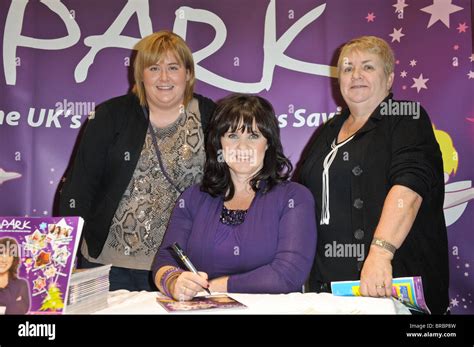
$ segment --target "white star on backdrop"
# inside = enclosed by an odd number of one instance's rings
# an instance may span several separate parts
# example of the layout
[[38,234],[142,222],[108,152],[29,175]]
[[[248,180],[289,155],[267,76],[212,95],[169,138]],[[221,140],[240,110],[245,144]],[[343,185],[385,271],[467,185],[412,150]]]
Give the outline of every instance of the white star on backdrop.
[[405,0],[397,0],[397,3],[392,5],[394,8],[395,6],[395,13],[399,13],[404,11],[404,8],[408,6],[409,5],[405,4]]
[[470,58],[469,56],[470,62],[474,62],[474,54],[471,54]]
[[417,62],[417,61],[413,59],[413,60],[410,61],[409,65],[412,67],[416,66]]
[[469,71],[468,75],[467,73],[469,79],[474,79],[474,72],[473,71]]
[[415,88],[417,89],[417,93],[419,93],[421,89],[428,89],[426,85],[426,82],[430,80],[428,79],[424,79],[422,74],[419,74],[421,75],[417,78],[412,78],[414,82],[414,83],[411,87],[411,88]]
[[457,299],[455,298],[451,300],[451,306],[456,307],[454,306],[458,306],[458,302],[459,303]]
[[392,37],[392,41],[391,42],[397,41],[400,42],[400,38],[406,35],[401,32],[403,28],[398,29],[398,30],[394,28],[392,34],[390,34],[388,35]]
[[400,75],[403,79],[404,78],[407,76],[407,72],[405,70],[401,72]]
[[8,172],[0,168],[0,185],[7,181],[19,178],[22,176],[20,173],[14,172]]
[[433,4],[429,6],[425,7],[419,10],[431,14],[431,16],[427,28],[431,27],[434,24],[438,21],[442,21],[446,27],[450,27],[449,19],[450,14],[457,12],[463,9],[462,7],[458,6],[452,4],[452,0],[433,0]]

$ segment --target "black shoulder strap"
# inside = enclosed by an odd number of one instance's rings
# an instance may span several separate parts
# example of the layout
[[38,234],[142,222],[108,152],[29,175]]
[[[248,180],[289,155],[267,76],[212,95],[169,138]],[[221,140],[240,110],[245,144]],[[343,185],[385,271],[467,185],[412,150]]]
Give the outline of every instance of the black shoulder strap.
[[210,99],[202,96],[198,94],[194,94],[194,97],[198,100],[200,115],[201,113],[201,124],[202,122],[203,131],[206,135],[207,129],[211,118],[215,110],[216,106],[216,104]]

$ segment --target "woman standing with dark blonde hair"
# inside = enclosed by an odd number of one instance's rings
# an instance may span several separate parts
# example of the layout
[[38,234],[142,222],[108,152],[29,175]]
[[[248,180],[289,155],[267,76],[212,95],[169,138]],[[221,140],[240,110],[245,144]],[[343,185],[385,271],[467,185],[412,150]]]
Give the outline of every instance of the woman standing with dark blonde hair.
[[93,267],[102,264],[112,264],[109,289],[154,290],[150,274],[152,260],[160,244],[175,201],[182,191],[202,178],[205,157],[204,144],[204,134],[210,117],[215,107],[211,100],[193,93],[195,81],[194,63],[191,51],[181,37],[169,31],[159,31],[140,40],[135,47],[137,54],[134,64],[135,85],[132,93],[109,100],[98,106],[94,118],[89,121],[73,165],[67,175],[60,197],[60,215],[82,216],[85,222],[79,267]]
[[[341,48],[338,65],[340,91],[348,107],[343,112],[326,123],[310,145],[301,165],[299,180],[312,191],[316,202],[316,215],[318,222],[318,244],[310,282],[311,289],[318,292],[329,291],[330,281],[361,280],[360,293],[365,296],[383,297],[392,295],[392,277],[421,276],[427,305],[433,313],[444,313],[448,306],[448,285],[449,281],[447,235],[443,212],[444,188],[442,155],[434,135],[431,122],[425,110],[417,102],[393,100],[390,92],[394,77],[394,54],[387,42],[375,36],[363,36],[350,41]],[[335,255],[336,249],[362,250]],[[407,110],[406,115],[396,111],[402,109]]]
[[25,314],[29,311],[30,303],[30,297],[28,285],[26,281],[17,277],[17,273],[20,261],[20,249],[16,239],[5,237],[0,239],[0,309],[4,308],[4,314]]

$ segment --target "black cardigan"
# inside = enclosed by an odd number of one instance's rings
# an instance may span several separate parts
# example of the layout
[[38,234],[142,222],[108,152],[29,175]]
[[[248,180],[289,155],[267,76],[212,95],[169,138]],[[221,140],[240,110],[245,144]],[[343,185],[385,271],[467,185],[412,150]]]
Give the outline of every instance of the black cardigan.
[[[429,307],[433,313],[443,313],[448,305],[448,290],[449,278],[447,232],[443,213],[444,191],[443,168],[442,155],[434,135],[431,122],[425,110],[421,106],[419,115],[408,116],[382,115],[379,106],[352,140],[352,144],[356,149],[351,155],[352,168],[350,185],[352,199],[363,201],[363,205],[351,209],[351,218],[347,222],[353,233],[352,238],[354,244],[363,243],[366,257],[377,225],[379,221],[386,196],[393,185],[403,185],[418,193],[423,200],[411,230],[392,260],[393,277],[422,276],[425,298]],[[316,202],[316,218],[320,221],[323,160],[342,125],[349,115],[349,110],[345,110],[342,114],[328,121],[318,132],[303,157],[298,180],[312,191]],[[318,240],[317,251],[311,275],[310,286],[313,290],[317,290],[317,284],[337,280],[354,280],[359,279],[362,262],[345,261],[354,278],[339,279],[337,269],[319,268],[324,262],[324,245]],[[337,218],[337,206],[331,205],[331,218]],[[384,101],[387,102],[393,96],[389,95]],[[362,231],[363,238],[359,239]]]
[[[137,98],[133,93],[107,100],[97,107],[94,118],[89,120],[72,166],[68,172],[59,196],[59,215],[64,216],[81,216],[85,221],[83,234],[88,246],[89,254],[95,258],[99,256],[107,239],[111,222],[123,195],[132,177],[140,156],[147,132],[149,121],[145,116]],[[208,124],[215,107],[214,101],[196,94],[193,96],[198,100],[203,130],[206,134]]]

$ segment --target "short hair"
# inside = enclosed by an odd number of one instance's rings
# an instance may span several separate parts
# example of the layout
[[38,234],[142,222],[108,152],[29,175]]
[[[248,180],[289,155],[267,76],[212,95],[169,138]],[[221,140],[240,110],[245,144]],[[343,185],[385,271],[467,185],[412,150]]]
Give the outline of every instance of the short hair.
[[168,53],[172,53],[181,65],[185,67],[189,74],[189,78],[186,84],[184,95],[184,106],[186,107],[193,97],[195,81],[195,73],[194,62],[191,50],[180,36],[168,30],[163,30],[147,36],[140,40],[133,48],[138,51],[134,61],[134,74],[135,84],[132,90],[137,96],[142,106],[147,106],[146,94],[143,82],[143,73],[144,69],[158,62]]
[[[0,238],[0,249],[4,249],[8,255],[14,256],[13,257],[13,261],[11,267],[8,269],[9,279],[16,279],[17,277],[17,271],[19,266],[20,258],[20,251],[19,246],[16,240],[12,238],[8,237],[3,237],[5,238]],[[4,254],[0,255],[1,256]]]
[[362,36],[351,40],[345,44],[341,47],[337,65],[338,73],[339,74],[345,58],[350,53],[354,51],[368,52],[374,54],[378,55],[381,59],[384,65],[384,71],[387,78],[394,70],[395,59],[393,51],[387,42],[381,38],[374,36]]
[[293,169],[291,162],[284,155],[280,137],[280,132],[274,110],[270,102],[259,96],[243,94],[232,94],[218,101],[216,109],[210,121],[206,144],[206,150],[207,156],[204,168],[204,175],[201,186],[201,190],[208,193],[212,196],[223,196],[226,202],[234,197],[235,189],[231,177],[229,168],[220,154],[222,150],[221,139],[227,131],[254,132],[254,124],[268,141],[262,169],[251,178],[250,183],[253,190],[257,191],[261,189],[259,182],[264,181],[262,193],[266,193],[279,183],[287,180]]

